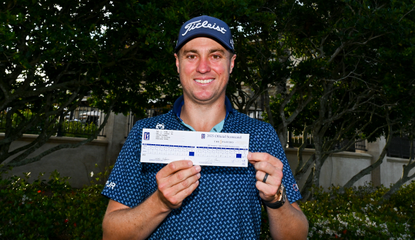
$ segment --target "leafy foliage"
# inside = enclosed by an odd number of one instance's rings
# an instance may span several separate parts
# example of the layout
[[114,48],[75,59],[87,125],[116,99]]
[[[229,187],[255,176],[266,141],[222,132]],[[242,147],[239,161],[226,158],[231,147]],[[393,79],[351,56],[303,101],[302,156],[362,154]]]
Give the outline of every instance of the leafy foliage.
[[87,137],[89,136],[98,130],[98,127],[93,123],[86,123],[73,121],[71,122],[66,120],[62,125],[62,131],[64,132],[63,136],[74,137]]
[[315,193],[315,200],[305,202],[300,205],[308,218],[310,224],[309,239],[397,239],[413,239],[415,235],[415,219],[413,219],[415,201],[414,200],[414,194],[415,182],[401,188],[388,201],[383,200],[383,195],[389,190],[385,187],[374,187],[370,185],[345,189],[344,192],[339,191],[340,187],[332,187],[327,193],[320,188]]
[[[71,121],[65,119],[59,126],[58,132],[59,131],[64,133],[59,136],[78,137],[88,137],[94,134],[98,130],[98,126],[95,123],[91,122],[90,123],[78,121]],[[27,129],[25,133],[30,134],[41,134],[42,130],[42,124],[38,126],[33,126],[29,129]],[[15,113],[11,118],[11,126],[14,127],[18,126],[23,120],[19,115]],[[0,113],[0,131],[4,131],[6,127],[6,122],[4,114]],[[21,112],[25,118],[31,118],[32,114],[30,110],[26,110]],[[59,124],[57,120],[54,125],[53,125],[48,128],[53,128],[53,126]]]
[[[1,188],[0,200],[2,207],[0,211],[1,216],[0,233],[1,239],[100,239],[102,236],[102,231],[101,224],[108,200],[99,194],[104,186],[101,184],[93,184],[80,189],[74,189],[67,183],[68,178],[60,177],[59,173],[55,172],[50,175],[49,181],[41,180],[39,178],[31,183],[29,181],[29,172],[22,178],[15,176],[11,178],[4,179],[0,179],[0,190]],[[102,177],[100,173],[96,178]]]
[[[89,105],[103,109],[107,114],[111,111],[127,114],[130,110],[141,117],[145,108],[159,104],[164,105],[179,94],[172,53],[177,31],[181,23],[169,8],[170,4],[164,1],[141,3],[134,1],[102,1],[98,4],[90,1],[4,1],[0,3],[0,79],[0,110],[5,117],[4,139],[0,139],[0,163],[13,156],[7,163],[16,166],[39,160],[26,158],[56,133],[63,123],[63,117],[75,109],[88,96]],[[31,143],[11,151],[10,145],[31,128],[41,129],[38,138]],[[13,121],[15,114],[21,119],[17,125]],[[171,59],[170,64],[164,63],[168,55]],[[148,100],[160,100],[154,104]],[[23,113],[29,109],[30,116]]]
[[[315,150],[315,154],[307,160],[302,159],[303,148],[299,148],[298,167],[295,172],[297,181],[306,177],[307,181],[302,193],[305,198],[312,197],[309,191],[311,185],[319,185],[320,170],[329,155],[335,152],[343,151],[361,139],[372,141],[381,136],[401,135],[403,129],[413,124],[415,106],[412,97],[415,90],[413,60],[414,40],[412,36],[415,16],[413,1],[346,1],[301,1],[302,4],[290,4],[291,8],[277,20],[275,25],[283,25],[280,34],[279,43],[289,50],[289,60],[296,62],[287,65],[290,71],[284,82],[287,88],[278,88],[272,95],[266,118],[276,128],[284,147],[288,128],[291,132],[312,135]],[[384,154],[380,158],[345,184],[350,186],[364,175],[369,174],[372,169],[382,163]],[[342,147],[337,147],[342,142],[347,143]],[[310,176],[305,174],[310,170]]]

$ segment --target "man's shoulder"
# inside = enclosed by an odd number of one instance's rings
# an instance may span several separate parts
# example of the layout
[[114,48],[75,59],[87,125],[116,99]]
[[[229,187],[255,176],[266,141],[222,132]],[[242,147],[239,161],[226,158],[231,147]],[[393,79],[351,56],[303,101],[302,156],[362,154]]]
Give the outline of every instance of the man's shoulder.
[[241,113],[236,110],[233,110],[233,117],[229,119],[232,125],[237,125],[246,129],[254,130],[257,129],[271,129],[272,127],[269,123],[253,118],[252,118],[245,114]]
[[174,115],[172,112],[172,110],[170,110],[170,111],[164,114],[148,118],[146,118],[139,120],[134,124],[134,128],[163,128],[162,125],[166,125],[166,123],[170,123],[174,121],[175,121]]
[[177,120],[174,116],[174,115],[171,109],[169,112],[161,115],[156,116],[149,118],[142,119],[137,121],[132,128],[129,134],[139,134],[141,137],[141,133],[143,128],[160,129],[173,129],[178,126],[177,125]]

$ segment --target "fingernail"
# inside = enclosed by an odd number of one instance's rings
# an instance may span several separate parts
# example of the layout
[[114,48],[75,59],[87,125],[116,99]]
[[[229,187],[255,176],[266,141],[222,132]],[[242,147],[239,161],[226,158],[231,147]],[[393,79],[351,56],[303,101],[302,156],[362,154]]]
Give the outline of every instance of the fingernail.
[[200,172],[201,168],[199,165],[195,165],[197,166],[194,166],[196,171],[199,172]]
[[193,165],[192,161],[188,161],[188,165],[189,167],[192,166],[193,166]]
[[250,158],[252,154],[251,152],[248,152],[247,158],[250,159]]

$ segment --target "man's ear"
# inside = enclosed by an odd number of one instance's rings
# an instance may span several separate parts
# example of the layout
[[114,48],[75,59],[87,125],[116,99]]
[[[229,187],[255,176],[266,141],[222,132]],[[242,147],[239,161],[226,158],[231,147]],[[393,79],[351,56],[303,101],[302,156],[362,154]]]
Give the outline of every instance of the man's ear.
[[230,62],[230,74],[231,74],[233,70],[236,57],[236,54],[233,54],[233,55]]
[[179,57],[175,52],[174,54],[176,61],[176,65],[177,71],[179,74]]

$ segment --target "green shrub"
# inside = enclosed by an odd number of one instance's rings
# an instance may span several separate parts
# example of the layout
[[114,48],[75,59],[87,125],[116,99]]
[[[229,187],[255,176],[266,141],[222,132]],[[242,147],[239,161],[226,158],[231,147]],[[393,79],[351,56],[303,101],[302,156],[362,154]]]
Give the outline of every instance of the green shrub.
[[[31,120],[33,115],[32,111],[29,109],[22,109],[24,110],[19,110],[19,114],[15,113],[11,116],[11,127],[14,128],[18,128],[18,126],[24,122],[27,122]],[[26,129],[24,133],[29,134],[39,134],[42,130],[42,128],[45,124],[46,119],[42,119],[42,120],[37,123],[37,124],[33,126],[28,129]],[[2,111],[1,113],[0,111],[0,132],[5,132],[7,120],[6,117],[7,113],[6,111]],[[55,121],[57,125],[57,122],[52,115],[46,120],[53,122]],[[53,126],[49,126],[49,130],[53,128]]]
[[[60,136],[74,137],[78,137],[87,138],[95,133],[100,127],[92,122],[88,123],[78,121],[74,121],[64,120],[61,127],[59,132]],[[31,109],[21,110],[20,113],[21,115],[15,113],[12,115],[11,122],[12,120],[11,127],[15,128],[24,121],[24,119],[20,116],[25,116],[25,121],[31,120],[33,113],[29,110]],[[45,123],[45,120],[41,120],[40,122],[28,129],[23,133],[27,134],[40,134]],[[0,112],[0,132],[5,132],[6,126],[6,116],[7,112],[3,111],[4,112]],[[51,131],[60,121],[52,119],[55,117],[51,116],[49,120],[53,123],[49,128]]]
[[62,124],[61,130],[62,134],[62,136],[73,137],[82,137],[87,138],[92,135],[97,131],[99,127],[93,123],[87,123],[72,121],[72,122],[65,120]]
[[327,193],[320,188],[315,190],[315,200],[302,203],[301,206],[309,221],[309,239],[392,239],[414,239],[415,235],[415,223],[413,206],[415,205],[415,181],[409,185],[402,188],[387,201],[382,198],[383,194],[389,190],[384,187],[374,187],[370,185],[346,189],[343,193],[339,191],[339,187],[332,187]]
[[108,201],[100,193],[104,185],[96,184],[79,189],[74,189],[67,183],[68,178],[60,177],[58,173],[54,172],[50,177],[49,181],[45,181],[37,180],[30,184],[28,181],[29,175],[27,173],[25,178],[14,177],[7,179],[0,179],[0,188],[1,190],[0,201],[2,205],[0,208],[0,239],[102,239],[101,223]]
[[[24,177],[0,178],[0,239],[102,239],[102,221],[108,202],[100,193],[104,186],[100,181],[108,176],[109,169],[103,173],[96,174],[93,184],[80,189],[71,188],[68,182],[68,178],[62,177],[56,171],[51,175],[48,181],[38,179],[29,184],[29,173]],[[309,220],[309,239],[415,239],[415,220],[414,216],[415,194],[415,182],[402,188],[387,201],[382,200],[382,196],[388,189],[384,187],[367,186],[347,189],[342,194],[336,186],[327,191],[320,188],[314,190],[315,201],[298,202]],[[266,212],[262,211],[261,239],[269,239],[269,226]]]

